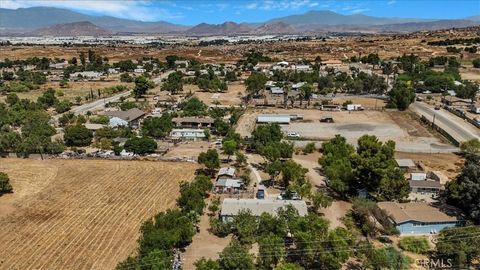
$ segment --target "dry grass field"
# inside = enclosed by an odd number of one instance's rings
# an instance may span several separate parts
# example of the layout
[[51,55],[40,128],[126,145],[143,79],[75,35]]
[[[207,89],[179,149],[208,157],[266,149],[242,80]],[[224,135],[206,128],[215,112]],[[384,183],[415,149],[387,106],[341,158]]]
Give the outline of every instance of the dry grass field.
[[113,269],[119,261],[123,260],[135,251],[139,228],[143,221],[158,212],[173,207],[179,191],[179,182],[193,179],[196,164],[183,163],[91,160],[47,160],[43,161],[24,159],[1,159],[0,170],[9,174],[15,193],[0,197],[0,265],[1,269]]
[[[80,81],[78,82],[68,82],[68,86],[64,88],[59,87],[59,82],[48,82],[44,85],[40,85],[39,89],[32,90],[28,92],[24,92],[16,93],[20,99],[27,99],[35,101],[40,96],[49,88],[56,90],[58,96],[58,92],[63,93],[63,96],[60,96],[59,99],[64,100],[68,100],[75,103],[75,98],[78,96],[82,98],[82,102],[85,102],[84,97],[90,94],[91,89],[96,96],[98,91],[96,90],[119,85],[123,85],[130,89],[133,87],[133,83],[125,83],[117,81]],[[0,96],[0,101],[4,100],[7,96]]]

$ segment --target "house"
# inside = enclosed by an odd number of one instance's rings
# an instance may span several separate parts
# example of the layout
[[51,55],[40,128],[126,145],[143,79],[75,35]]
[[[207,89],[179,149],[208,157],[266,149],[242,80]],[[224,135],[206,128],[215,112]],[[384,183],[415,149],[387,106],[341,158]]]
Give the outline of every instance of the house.
[[458,226],[462,226],[464,222],[457,218],[453,210],[448,213],[443,212],[427,203],[423,202],[398,203],[394,202],[380,202],[376,204],[380,209],[384,210],[389,217],[389,221],[398,229],[401,235],[429,234],[433,233],[437,233],[443,229],[446,228]]
[[297,90],[301,88],[302,86],[306,84],[306,82],[301,82],[293,84],[291,88],[293,89],[291,90]]
[[290,116],[286,115],[276,115],[272,114],[270,115],[264,114],[262,115],[258,115],[257,118],[257,123],[270,123],[285,124],[289,124],[291,119]]
[[295,65],[291,67],[293,68],[292,69],[298,72],[308,72],[312,71],[312,70],[311,66],[307,65]]
[[286,207],[290,205],[297,210],[300,216],[304,216],[308,214],[307,206],[305,201],[299,200],[287,200],[265,199],[261,200],[255,199],[245,199],[225,198],[222,203],[220,214],[220,218],[225,222],[230,221],[242,211],[248,211],[254,216],[259,216],[263,213],[267,213],[274,216],[277,214],[278,210]]
[[284,93],[284,91],[281,87],[277,87],[275,86],[270,88],[271,94],[279,95],[283,95]]
[[65,62],[53,63],[49,64],[49,68],[52,69],[63,69],[68,66],[68,62],[67,61],[63,61]]
[[416,193],[420,193],[425,194],[423,193],[434,194],[438,194],[443,187],[441,183],[439,181],[429,180],[417,181],[413,180],[409,180],[409,184],[411,192]]
[[216,181],[215,186],[215,192],[220,193],[237,193],[241,190],[245,188],[244,181],[240,178],[221,178]]
[[395,159],[395,160],[397,164],[400,169],[406,171],[410,171],[416,169],[416,166],[413,160],[409,159]]
[[427,174],[423,172],[414,172],[416,173],[411,173],[410,176],[410,180],[415,181],[423,181],[427,179]]
[[72,80],[85,79],[92,80],[97,79],[104,74],[100,72],[90,71],[84,71],[82,72],[75,72],[70,74],[70,79]]
[[219,173],[218,171],[217,179],[222,178],[234,178],[236,177],[235,173],[236,171],[234,167],[222,167],[224,168],[220,168]]
[[341,105],[321,105],[320,108],[320,110],[325,111],[341,111]]
[[110,117],[109,125],[113,127],[120,126],[127,126],[127,125],[135,128],[139,126],[141,119],[145,116],[145,112],[137,108],[133,108],[126,111],[109,111],[105,112],[105,115]]
[[173,63],[177,66],[186,67],[188,67],[189,63],[187,60],[177,60]]
[[173,123],[175,127],[190,128],[209,128],[213,126],[214,121],[212,118],[208,117],[175,117],[173,118],[172,119],[172,123]]
[[183,139],[192,140],[196,141],[198,139],[202,139],[206,137],[205,132],[203,129],[173,129],[170,134],[171,137],[177,139]]
[[146,69],[142,68],[136,68],[135,70],[134,68],[134,73],[142,73],[146,72]]

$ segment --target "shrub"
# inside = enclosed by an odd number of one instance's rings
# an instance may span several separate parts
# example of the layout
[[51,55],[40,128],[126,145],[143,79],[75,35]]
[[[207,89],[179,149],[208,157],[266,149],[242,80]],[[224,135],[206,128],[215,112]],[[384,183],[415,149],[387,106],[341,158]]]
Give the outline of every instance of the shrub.
[[0,195],[4,193],[7,193],[12,192],[12,187],[9,182],[9,178],[7,174],[2,172],[0,172]]
[[314,152],[316,150],[315,145],[315,143],[311,142],[309,143],[304,147],[303,151],[305,154],[309,154]]
[[399,243],[399,247],[403,250],[415,253],[422,254],[427,252],[430,248],[428,241],[425,237],[415,237],[407,236],[409,237],[404,237],[400,239]]

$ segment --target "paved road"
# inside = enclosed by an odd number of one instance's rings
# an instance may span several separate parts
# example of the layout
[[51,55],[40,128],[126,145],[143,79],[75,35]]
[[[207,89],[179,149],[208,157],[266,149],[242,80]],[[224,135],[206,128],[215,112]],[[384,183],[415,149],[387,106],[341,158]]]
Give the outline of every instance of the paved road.
[[[120,98],[124,97],[128,97],[130,95],[130,91],[126,91],[128,92],[123,92],[113,96],[106,98],[101,99],[72,108],[70,111],[71,112],[77,115],[81,114],[85,114],[88,111],[94,111],[99,109],[103,109],[107,103],[112,102],[114,102],[120,100]],[[173,72],[174,71],[168,71],[164,73],[163,73],[159,76],[153,79],[154,83],[158,85],[161,84],[162,79],[166,78],[169,74]],[[53,117],[57,120],[63,114],[59,114]]]
[[432,122],[435,115],[435,124],[442,128],[458,141],[461,142],[467,141],[476,138],[480,138],[480,131],[476,127],[452,114],[447,111],[443,110],[434,110],[434,108],[424,103],[418,102],[414,102],[410,107],[413,111],[420,115],[426,116],[425,117]]
[[69,111],[77,115],[80,114],[84,114],[88,111],[93,111],[99,109],[104,108],[107,103],[116,101],[118,100],[122,97],[126,97],[130,95],[130,91],[126,91],[128,92],[123,92],[119,94],[109,97],[97,100],[90,103],[87,103],[73,108]]

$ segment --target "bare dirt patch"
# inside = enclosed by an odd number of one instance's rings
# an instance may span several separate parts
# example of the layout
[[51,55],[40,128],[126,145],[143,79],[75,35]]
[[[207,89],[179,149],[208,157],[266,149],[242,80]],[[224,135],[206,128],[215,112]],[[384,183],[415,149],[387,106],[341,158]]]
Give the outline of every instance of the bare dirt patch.
[[179,182],[192,180],[197,165],[188,163],[88,160],[47,160],[43,161],[24,159],[1,159],[1,169],[11,175],[14,191],[13,198],[0,197],[0,205],[9,205],[15,208],[14,212],[0,218],[1,235],[0,252],[0,269],[113,269],[118,262],[135,252],[136,242],[139,235],[139,228],[143,221],[158,212],[174,207],[179,190]]
[[455,178],[460,172],[462,168],[464,163],[464,159],[462,157],[452,153],[437,153],[431,154],[425,153],[415,153],[395,152],[395,158],[404,159],[412,159],[413,161],[420,162],[424,165],[427,170],[434,171],[440,171],[451,180]]

